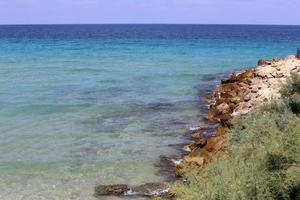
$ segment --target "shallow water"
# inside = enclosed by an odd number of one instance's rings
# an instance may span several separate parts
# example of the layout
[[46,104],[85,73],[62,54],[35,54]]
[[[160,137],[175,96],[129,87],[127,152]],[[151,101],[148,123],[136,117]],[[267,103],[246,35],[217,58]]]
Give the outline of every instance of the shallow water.
[[284,56],[295,53],[297,47],[300,47],[300,27],[286,26],[206,26],[184,25],[74,25],[64,26],[0,26],[0,195],[0,199],[14,200],[55,199],[93,199],[93,188],[96,183],[105,184],[125,183],[135,185],[147,182],[162,181],[165,177],[159,174],[159,156],[180,156],[180,152],[175,146],[188,141],[183,133],[190,127],[200,123],[200,97],[204,91],[210,90],[224,74],[254,65],[259,58],[264,57]]

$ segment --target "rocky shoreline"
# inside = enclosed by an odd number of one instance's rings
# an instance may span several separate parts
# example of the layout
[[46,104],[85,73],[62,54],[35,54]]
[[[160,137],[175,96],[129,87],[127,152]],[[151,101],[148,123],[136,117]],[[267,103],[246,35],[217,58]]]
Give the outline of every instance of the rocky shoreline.
[[[212,92],[212,95],[205,97],[209,110],[204,119],[208,125],[204,124],[190,130],[192,139],[195,140],[190,144],[184,147],[183,150],[189,153],[181,159],[182,160],[174,161],[176,168],[175,173],[177,178],[183,177],[185,171],[195,167],[199,172],[214,159],[222,155],[226,152],[227,146],[226,142],[230,129],[233,125],[237,117],[241,117],[245,116],[251,111],[271,100],[280,98],[279,91],[282,85],[286,82],[286,78],[292,73],[300,73],[300,60],[295,56],[289,56],[285,58],[275,58],[271,60],[259,60],[258,65],[254,68],[245,70],[241,72],[231,74],[226,80],[221,80],[221,84]],[[168,197],[172,196],[172,191],[167,184],[161,183],[149,183],[135,187],[130,187],[126,185],[95,186],[95,196],[98,197],[109,195],[125,196],[129,195],[148,196],[164,196]]]
[[209,107],[209,113],[203,117],[206,122],[214,122],[213,128],[215,128],[215,132],[207,138],[206,132],[210,127],[206,125],[203,125],[193,131],[192,136],[196,140],[183,149],[190,152],[176,165],[176,173],[177,177],[182,177],[186,169],[195,168],[200,172],[213,159],[223,155],[226,151],[227,146],[226,141],[229,132],[237,117],[241,117],[245,116],[251,111],[271,100],[280,98],[279,92],[282,85],[286,82],[286,78],[290,76],[291,73],[300,73],[300,61],[297,57],[292,55],[285,58],[274,58],[271,60],[259,60],[258,65],[254,68],[245,70],[239,73],[233,73],[226,79],[221,81],[221,83],[213,92],[211,96],[205,97],[205,99]]

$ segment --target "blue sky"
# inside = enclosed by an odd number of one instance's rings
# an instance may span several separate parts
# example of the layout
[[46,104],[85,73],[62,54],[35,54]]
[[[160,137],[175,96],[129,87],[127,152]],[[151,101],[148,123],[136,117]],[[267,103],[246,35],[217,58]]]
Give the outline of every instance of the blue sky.
[[209,24],[295,24],[300,25],[300,0],[0,0],[0,24],[38,24],[91,23],[176,23]]

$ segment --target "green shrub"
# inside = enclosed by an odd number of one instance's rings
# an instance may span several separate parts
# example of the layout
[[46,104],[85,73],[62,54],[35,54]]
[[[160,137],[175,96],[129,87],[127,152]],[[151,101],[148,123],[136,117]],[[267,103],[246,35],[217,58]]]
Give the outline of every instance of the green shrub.
[[285,101],[291,108],[294,113],[300,113],[300,74],[296,73],[292,73],[290,77],[288,78],[286,86],[285,84],[281,90],[281,93]]
[[295,199],[299,198],[300,178],[300,119],[291,110],[287,104],[280,102],[274,102],[269,105],[262,108],[248,117],[245,121],[239,120],[232,130],[230,139],[231,147],[230,152],[225,156],[217,160],[210,164],[201,176],[197,176],[196,173],[191,172],[187,177],[189,184],[178,184],[175,186],[177,193],[177,199],[184,200],[214,200],[273,199]]

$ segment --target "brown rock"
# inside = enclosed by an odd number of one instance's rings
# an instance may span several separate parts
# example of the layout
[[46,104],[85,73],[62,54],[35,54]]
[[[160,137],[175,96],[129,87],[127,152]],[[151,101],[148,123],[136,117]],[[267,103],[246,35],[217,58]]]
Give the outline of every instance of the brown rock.
[[229,103],[228,106],[229,104],[230,110],[234,110],[237,106],[237,103]]
[[256,77],[255,76],[255,74],[253,70],[251,69],[248,70],[246,70],[238,74],[235,74],[235,73],[231,75],[228,79],[224,80],[221,81],[221,84],[227,84],[232,83],[243,82],[247,81],[247,79]]
[[231,130],[227,127],[223,126],[219,126],[216,131],[216,135],[221,136],[225,135]]
[[190,144],[191,145],[190,143],[189,145],[186,145],[181,149],[186,152],[191,152]]
[[211,153],[212,155],[212,152],[216,152],[214,151],[219,150],[223,148],[224,148],[224,144],[225,140],[224,136],[220,136],[213,138],[208,141],[208,143],[203,150],[207,150],[206,151]]
[[246,70],[237,76],[241,79],[251,79],[255,77],[255,75],[254,70],[250,69]]
[[226,114],[231,112],[229,105],[227,103],[223,102],[223,103],[217,106],[216,107],[218,114]]
[[232,127],[234,122],[234,118],[231,113],[229,116],[229,114],[227,115],[223,115],[220,119],[220,125],[226,127]]
[[203,117],[203,119],[210,121],[215,121],[214,115],[210,112],[208,114]]
[[132,190],[133,192],[139,194],[137,195],[150,196],[156,196],[160,195],[163,191],[167,190],[167,185],[163,183],[157,182],[159,183],[147,183],[133,188]]
[[183,177],[184,173],[184,165],[182,164],[178,164],[180,165],[176,165],[175,171],[175,175],[178,179],[179,178]]
[[201,139],[199,139],[199,140],[195,142],[196,147],[201,148],[207,144],[207,140],[203,138]]
[[207,144],[207,140],[203,138],[200,139],[190,144],[189,146],[191,149],[202,148]]
[[169,197],[166,199],[170,199],[175,197],[177,192],[175,187],[171,187],[169,190],[168,195],[169,193]]
[[193,138],[196,138],[197,139],[202,137],[202,133],[198,132],[194,133],[190,136]]
[[223,126],[230,126],[228,122],[232,120],[232,118],[231,114],[223,114],[225,115],[221,115],[220,118],[220,124]]
[[131,189],[126,185],[124,184],[118,184],[116,185],[99,185],[95,187],[95,195],[98,196],[112,195],[116,195],[118,196],[123,195],[128,191]]
[[230,99],[231,104],[232,103],[237,104],[241,101],[240,97],[237,96]]
[[270,65],[273,63],[271,61],[264,59],[260,59],[258,62],[258,66],[266,65]]
[[205,162],[205,159],[202,157],[197,156],[197,157],[190,156],[186,156],[185,155],[184,160],[187,164],[191,166],[192,165],[203,166]]
[[209,128],[209,126],[205,124],[200,125],[199,127],[201,130],[205,130]]

